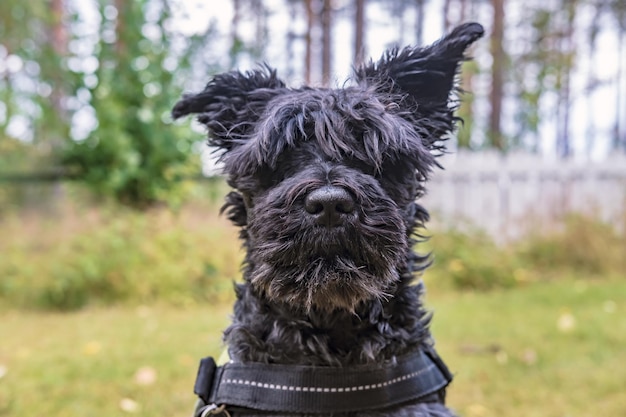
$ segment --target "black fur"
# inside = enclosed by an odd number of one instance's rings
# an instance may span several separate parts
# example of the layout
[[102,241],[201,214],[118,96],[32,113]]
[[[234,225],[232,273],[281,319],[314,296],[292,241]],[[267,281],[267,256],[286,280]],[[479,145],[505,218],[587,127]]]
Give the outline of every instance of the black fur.
[[[413,233],[429,219],[426,210],[417,203],[443,144],[456,123],[454,80],[467,47],[484,34],[480,24],[464,24],[430,47],[388,51],[379,62],[372,62],[356,70],[355,85],[339,89],[287,88],[269,66],[245,73],[232,72],[216,76],[201,93],[186,95],[173,109],[175,119],[194,112],[209,131],[209,144],[219,148],[229,184],[236,190],[228,194],[222,211],[240,228],[245,249],[244,282],[238,285],[233,322],[224,335],[232,360],[328,366],[382,363],[431,343],[428,327],[430,317],[421,304],[422,286],[413,281],[429,265],[429,257],[414,253],[413,247],[420,237]],[[315,205],[307,201],[314,191],[328,187],[350,197],[346,209],[337,206],[336,224],[319,223]],[[365,415],[434,416],[453,415],[440,404],[409,404]]]

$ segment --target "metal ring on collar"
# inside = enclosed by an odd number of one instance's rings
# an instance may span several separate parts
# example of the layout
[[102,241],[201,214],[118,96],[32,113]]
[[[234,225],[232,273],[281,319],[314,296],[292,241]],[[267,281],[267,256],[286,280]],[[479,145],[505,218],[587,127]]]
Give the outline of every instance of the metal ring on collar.
[[226,417],[231,417],[230,413],[226,410],[226,405],[224,404],[218,406],[215,404],[209,404],[203,409],[199,415],[199,417],[204,417],[218,415],[223,413]]

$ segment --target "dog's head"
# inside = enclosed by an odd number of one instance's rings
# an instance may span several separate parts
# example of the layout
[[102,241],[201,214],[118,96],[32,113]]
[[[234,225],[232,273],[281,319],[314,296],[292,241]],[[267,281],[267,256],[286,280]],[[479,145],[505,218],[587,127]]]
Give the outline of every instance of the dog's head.
[[442,148],[441,142],[454,128],[454,81],[466,48],[484,34],[481,25],[470,23],[458,27],[445,37],[429,47],[389,51],[378,61],[356,70],[356,85],[340,89],[288,88],[269,67],[247,73],[233,72],[218,75],[198,94],[187,95],[173,107],[175,119],[194,112],[209,131],[209,144],[220,149],[229,184],[237,190],[228,194],[225,209],[230,219],[241,228],[247,251],[246,278],[255,290],[270,301],[308,310],[353,310],[361,301],[390,296],[402,273],[412,273],[411,235],[415,226],[426,220],[427,213],[414,202],[423,193],[423,183],[436,163],[435,156]]

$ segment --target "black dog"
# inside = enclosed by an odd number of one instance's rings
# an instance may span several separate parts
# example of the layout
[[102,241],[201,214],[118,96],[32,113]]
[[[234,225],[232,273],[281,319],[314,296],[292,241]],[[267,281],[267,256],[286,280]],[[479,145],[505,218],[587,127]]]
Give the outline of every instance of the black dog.
[[451,376],[435,352],[428,327],[430,316],[421,303],[422,286],[414,280],[429,264],[429,257],[416,254],[412,248],[419,238],[414,232],[428,220],[427,211],[416,202],[443,146],[441,141],[455,129],[454,80],[467,47],[483,35],[483,27],[472,22],[458,27],[432,46],[389,51],[379,60],[356,70],[355,85],[339,89],[287,88],[270,67],[245,73],[233,72],[218,75],[198,94],[186,95],[173,109],[174,118],[197,112],[199,121],[209,128],[209,144],[221,149],[225,172],[234,191],[228,194],[223,211],[240,229],[245,249],[244,282],[238,286],[233,323],[224,333],[231,363],[216,369],[212,360],[204,359],[195,388],[202,400],[196,414],[234,413],[238,415],[283,415],[452,416],[442,402]]

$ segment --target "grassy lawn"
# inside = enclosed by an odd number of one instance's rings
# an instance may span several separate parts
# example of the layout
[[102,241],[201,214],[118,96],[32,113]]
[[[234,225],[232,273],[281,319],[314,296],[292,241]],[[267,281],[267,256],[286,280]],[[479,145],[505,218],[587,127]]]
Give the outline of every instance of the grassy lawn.
[[[518,289],[485,293],[463,293],[433,289],[427,296],[428,305],[435,311],[434,330],[440,352],[457,376],[449,393],[449,404],[464,417],[508,416],[541,417],[625,416],[626,409],[626,280],[606,280],[586,282],[563,281],[529,285]],[[0,416],[113,416],[117,415],[158,416],[188,416],[195,400],[191,391],[199,357],[220,353],[220,330],[228,323],[229,305],[197,305],[184,308],[154,306],[89,309],[73,313],[28,313],[12,310],[0,312]]]
[[525,288],[484,294],[466,293],[431,294],[428,301],[435,311],[433,330],[437,338],[440,352],[456,375],[449,397],[450,404],[463,415],[468,417],[497,416],[552,417],[605,416],[626,416],[626,410],[626,282],[614,280],[607,282],[559,282],[533,285]]

